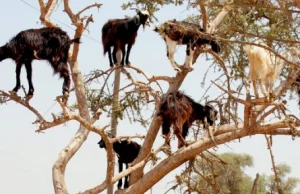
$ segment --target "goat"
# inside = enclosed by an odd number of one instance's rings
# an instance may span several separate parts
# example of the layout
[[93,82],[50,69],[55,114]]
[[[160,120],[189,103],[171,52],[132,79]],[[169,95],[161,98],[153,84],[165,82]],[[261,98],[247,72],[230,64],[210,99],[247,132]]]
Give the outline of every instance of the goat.
[[194,121],[199,120],[204,124],[206,119],[209,125],[212,126],[217,118],[218,113],[212,106],[208,105],[204,106],[196,102],[190,97],[186,95],[182,92],[179,91],[175,93],[171,93],[166,96],[162,98],[162,102],[159,108],[157,115],[162,117],[162,135],[166,140],[166,144],[170,146],[170,127],[173,126],[174,135],[175,134],[179,140],[178,148],[182,147],[182,144],[187,146],[185,139],[188,134],[188,130]]
[[[135,41],[137,35],[137,31],[142,23],[144,30],[146,25],[150,26],[150,21],[149,19],[150,15],[148,11],[144,10],[137,9],[137,15],[131,18],[127,17],[123,19],[110,19],[103,25],[102,30],[102,41],[103,45],[104,55],[108,52],[110,67],[113,67],[114,64],[117,63],[116,52],[121,49],[122,55],[121,65],[124,66],[124,62],[126,65],[130,65],[129,57],[131,49]],[[114,47],[113,54],[113,59],[111,53],[111,47]],[[125,47],[127,43],[127,53]],[[125,57],[126,54],[126,59]]]
[[[264,96],[270,101],[270,95],[273,94],[273,87],[274,83],[278,78],[282,70],[285,65],[284,61],[278,57],[276,57],[273,53],[266,49],[255,45],[248,45],[250,44],[244,46],[244,50],[248,56],[250,68],[249,75],[250,79],[252,82],[254,91],[256,98],[259,98],[256,82],[257,81],[259,82],[260,88]],[[295,52],[292,48],[290,52],[286,51],[279,53],[284,57],[286,57],[292,60],[296,60]],[[269,48],[270,47],[260,41],[255,41],[254,43],[264,46]]]
[[38,29],[31,29],[25,30],[20,32],[7,43],[4,46],[0,47],[0,61],[9,58],[15,61],[16,65],[16,85],[10,93],[16,94],[21,86],[20,76],[21,72],[22,65],[25,64],[29,89],[26,97],[28,100],[33,97],[34,89],[32,81],[32,62],[34,59],[41,60],[47,60],[51,65],[55,73],[59,73],[60,77],[64,79],[62,90],[63,96],[68,96],[69,92],[70,84],[70,76],[68,67],[67,63],[68,55],[69,48],[72,43],[80,43],[80,38],[70,39],[66,32],[57,27],[45,27]]
[[[126,170],[128,167],[128,163],[130,163],[134,161],[137,157],[141,148],[141,146],[137,143],[133,141],[130,141],[130,143],[127,139],[125,140],[117,141],[113,143],[113,149],[116,153],[118,158],[119,169],[119,173],[123,171],[123,162],[126,166]],[[98,143],[100,148],[104,148],[106,149],[105,143],[102,138],[101,139]],[[128,188],[129,185],[128,180],[129,175],[128,175],[126,176],[125,177],[124,188]],[[118,182],[118,188],[119,190],[122,186],[122,180],[121,178]],[[110,133],[107,135],[112,138],[113,138],[112,134]]]
[[210,44],[213,51],[219,54],[220,50],[220,44],[215,41],[215,38],[209,36],[203,30],[200,25],[183,21],[178,21],[174,20],[170,20],[164,23],[159,27],[154,27],[154,31],[159,33],[163,38],[166,43],[167,47],[167,55],[173,68],[177,71],[181,71],[180,69],[174,60],[174,56],[175,50],[177,45],[187,45],[186,54],[185,65],[191,72],[193,69],[192,64],[193,60],[193,56],[195,49],[195,47],[199,47],[205,44]]

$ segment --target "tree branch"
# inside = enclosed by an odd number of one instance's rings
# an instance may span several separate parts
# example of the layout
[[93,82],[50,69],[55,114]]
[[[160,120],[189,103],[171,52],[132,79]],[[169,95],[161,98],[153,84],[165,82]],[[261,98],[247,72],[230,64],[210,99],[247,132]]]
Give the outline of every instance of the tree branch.
[[202,20],[203,24],[202,27],[205,32],[206,32],[207,26],[207,17],[206,10],[204,4],[204,0],[199,0],[199,4],[202,15]]
[[76,15],[79,17],[80,15],[81,14],[85,11],[94,7],[97,7],[98,9],[104,4],[99,3],[95,3],[93,4],[88,6],[79,11]]

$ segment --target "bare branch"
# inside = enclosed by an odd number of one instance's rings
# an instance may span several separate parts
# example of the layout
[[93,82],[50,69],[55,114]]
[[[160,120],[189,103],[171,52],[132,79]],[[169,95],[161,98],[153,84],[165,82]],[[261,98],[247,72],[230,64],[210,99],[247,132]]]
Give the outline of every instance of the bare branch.
[[41,114],[33,107],[30,105],[28,101],[24,100],[22,100],[22,98],[18,96],[13,94],[9,94],[1,90],[0,89],[0,94],[3,96],[8,98],[22,105],[27,108],[37,116],[39,118],[34,122],[45,122],[45,120]]
[[69,0],[64,0],[64,11],[67,13],[73,24],[77,26],[77,24],[79,17],[74,14],[71,9],[69,5]]
[[40,14],[40,19],[44,25],[48,27],[52,27],[56,26],[55,24],[50,21],[50,16],[52,13],[54,9],[57,2],[57,0],[49,0],[45,8],[45,5],[43,1],[44,0],[39,0],[40,10],[41,16]]
[[94,7],[97,7],[98,9],[104,4],[99,3],[95,3],[93,4],[88,6],[79,11],[79,12],[75,15],[80,16],[80,14],[81,14],[85,11]]

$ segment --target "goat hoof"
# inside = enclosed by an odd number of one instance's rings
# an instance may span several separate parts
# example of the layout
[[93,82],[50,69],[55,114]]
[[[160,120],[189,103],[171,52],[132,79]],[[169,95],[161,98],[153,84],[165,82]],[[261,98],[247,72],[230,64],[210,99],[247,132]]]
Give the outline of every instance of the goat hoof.
[[33,94],[28,94],[27,96],[26,94],[25,101],[29,101],[33,96]]
[[17,92],[13,90],[8,92],[12,95],[17,95]]
[[129,184],[127,183],[124,184],[124,189],[128,188],[129,186]]

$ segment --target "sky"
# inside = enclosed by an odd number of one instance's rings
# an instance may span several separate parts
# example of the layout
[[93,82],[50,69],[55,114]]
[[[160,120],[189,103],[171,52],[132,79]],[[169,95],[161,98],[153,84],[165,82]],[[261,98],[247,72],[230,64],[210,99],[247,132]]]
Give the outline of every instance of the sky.
[[[65,124],[48,130],[43,133],[36,133],[37,126],[31,123],[37,118],[29,110],[14,102],[10,102],[0,106],[1,129],[0,146],[0,193],[15,194],[25,193],[36,194],[54,194],[52,183],[52,166],[61,150],[66,146],[78,129],[79,124],[74,121]],[[81,148],[68,164],[66,171],[66,182],[68,189],[71,194],[91,188],[101,183],[105,179],[106,157],[106,152],[98,147],[99,136],[91,132],[88,138]],[[98,11],[95,9],[87,13],[87,15],[93,14],[94,22],[89,27],[89,31],[83,36],[78,59],[82,74],[86,74],[95,69],[107,70],[109,67],[108,58],[103,55],[101,39],[101,28],[106,21],[111,18],[122,18],[126,15],[133,16],[136,12],[132,10],[123,11],[120,7],[122,1],[103,0],[103,5]],[[141,68],[150,75],[162,75],[175,76],[176,72],[172,68],[166,56],[166,46],[162,38],[152,31],[154,24],[149,28],[139,29],[138,36],[130,56],[130,60],[132,64]],[[3,18],[0,22],[1,29],[0,45],[4,44],[17,33],[23,30],[42,27],[39,20],[38,1],[32,0],[11,0],[1,4],[0,11]],[[53,72],[49,64],[44,61],[33,61],[33,82],[35,89],[34,97],[30,101],[31,105],[37,108],[41,114],[47,118],[51,118],[51,112],[55,113],[60,111],[59,105],[55,102],[55,97],[61,94],[62,80],[57,75],[53,76]],[[272,173],[269,153],[264,136],[256,135],[231,142],[217,148],[218,153],[226,152],[247,153],[254,157],[254,168],[246,169],[247,173],[254,177],[255,173]],[[300,157],[298,150],[300,143],[299,139],[292,141],[290,136],[284,137],[273,137],[273,151],[275,155],[276,163],[288,163],[292,168],[292,175],[298,177],[300,173],[299,163],[296,159]],[[189,74],[180,88],[196,100],[201,98],[206,88],[202,88],[201,84],[204,74],[211,63],[201,56],[194,66],[194,71]],[[0,90],[10,91],[15,85],[15,63],[10,60],[1,61],[0,80]],[[168,6],[156,14],[160,22],[175,18],[179,21],[192,13],[183,7]],[[51,19],[56,23],[73,38],[74,28],[66,14],[62,10],[62,3],[59,8],[53,12]],[[146,134],[147,130],[136,124],[130,123],[126,120],[121,120],[118,126],[118,135]],[[180,171],[180,167],[166,176],[151,189],[153,193],[162,193],[172,186],[169,182],[173,181],[174,175]],[[94,1],[71,0],[70,5],[75,12]],[[184,47],[181,46],[175,53],[175,61],[184,61]],[[299,115],[298,107],[295,101],[290,101],[288,107],[294,114]],[[28,88],[25,69],[22,68],[21,80],[25,87]],[[102,126],[108,124],[110,118],[103,117],[96,123]],[[154,148],[163,142],[162,136],[158,135],[155,142]],[[211,71],[207,77],[212,79],[216,77],[218,73]],[[218,96],[218,89],[210,93],[211,98]],[[173,140],[172,144],[175,148],[178,142]],[[24,96],[20,89],[19,95]],[[125,79],[123,74],[120,79]]]

